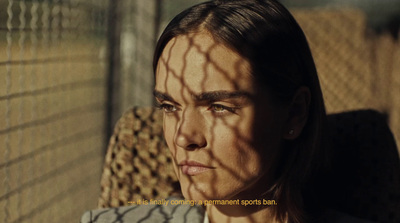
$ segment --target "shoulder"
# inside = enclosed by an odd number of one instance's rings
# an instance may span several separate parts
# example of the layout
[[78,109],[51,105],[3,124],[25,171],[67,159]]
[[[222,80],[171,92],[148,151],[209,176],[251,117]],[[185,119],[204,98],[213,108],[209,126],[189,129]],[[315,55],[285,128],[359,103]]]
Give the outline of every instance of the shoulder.
[[125,206],[114,208],[109,208],[93,210],[85,212],[81,218],[81,223],[100,223],[123,222],[128,222],[132,223],[141,222],[168,222],[173,223],[188,222],[199,223],[203,222],[204,214],[203,208],[198,206],[193,206],[189,204],[180,204],[176,202],[171,203],[171,201],[177,201],[180,199],[174,198],[168,198],[164,204],[159,205],[153,204]]
[[329,209],[324,212],[319,220],[315,222],[328,223],[372,223],[374,222],[363,219],[358,218],[332,209]]

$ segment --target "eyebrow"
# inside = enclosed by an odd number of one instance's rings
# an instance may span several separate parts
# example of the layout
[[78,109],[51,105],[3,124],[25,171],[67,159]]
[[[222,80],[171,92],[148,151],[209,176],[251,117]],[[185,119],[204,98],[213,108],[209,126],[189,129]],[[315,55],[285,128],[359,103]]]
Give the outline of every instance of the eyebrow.
[[154,98],[155,96],[158,100],[163,101],[170,101],[175,102],[175,100],[167,93],[163,93],[156,90],[154,90],[153,92]]
[[[234,98],[250,98],[251,94],[247,92],[243,91],[211,91],[209,92],[204,92],[196,95],[192,95],[195,101],[208,101],[210,102],[217,101]],[[175,100],[167,93],[163,93],[156,90],[153,90],[153,95],[158,99],[162,101],[166,100],[168,101],[175,102]]]

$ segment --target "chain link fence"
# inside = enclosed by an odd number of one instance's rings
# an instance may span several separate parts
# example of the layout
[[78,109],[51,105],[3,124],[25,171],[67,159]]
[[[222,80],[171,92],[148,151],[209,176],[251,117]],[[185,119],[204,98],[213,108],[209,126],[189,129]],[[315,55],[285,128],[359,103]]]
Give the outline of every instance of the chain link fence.
[[[152,53],[158,36],[169,20],[182,9],[202,1],[172,0],[168,1],[158,0],[114,1],[108,0],[5,0],[0,2],[0,177],[0,221],[8,223],[15,222],[77,222],[84,210],[95,208],[100,187],[99,182],[104,152],[111,129],[122,112],[133,106],[153,106],[152,90],[153,86]],[[313,4],[303,0],[303,5],[282,1],[289,6],[308,37],[318,69],[328,112],[333,113],[348,110],[372,108],[388,114],[388,122],[399,141],[400,135],[400,50],[396,17],[392,12],[394,7],[400,1],[391,1],[388,11],[381,10],[378,20],[376,13],[363,8],[361,1],[350,5],[338,4],[334,7],[323,0]],[[318,8],[297,8],[305,5]],[[387,20],[381,18],[386,12]]]
[[106,43],[107,1],[53,0],[9,0],[0,2],[0,177],[1,181],[0,192],[0,221],[5,223],[36,222],[77,222],[83,211],[95,207],[99,189],[98,185],[103,157],[102,149],[105,145],[105,119],[107,86],[106,79]]

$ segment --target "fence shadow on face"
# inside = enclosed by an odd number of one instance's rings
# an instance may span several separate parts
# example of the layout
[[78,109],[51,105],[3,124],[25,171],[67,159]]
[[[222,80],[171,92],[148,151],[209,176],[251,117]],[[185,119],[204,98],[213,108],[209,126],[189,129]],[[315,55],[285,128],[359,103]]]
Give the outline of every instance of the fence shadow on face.
[[[276,105],[272,103],[265,90],[260,88],[252,75],[249,62],[238,54],[222,44],[216,41],[208,33],[199,33],[191,35],[180,36],[171,40],[162,53],[156,73],[155,95],[157,100],[164,112],[164,136],[172,155],[177,176],[180,182],[183,195],[187,199],[198,200],[242,200],[249,201],[253,200],[272,199],[268,193],[269,188],[273,183],[283,128],[283,110]],[[247,215],[267,207],[260,204],[246,206],[240,205],[217,205],[217,209],[233,216]]]

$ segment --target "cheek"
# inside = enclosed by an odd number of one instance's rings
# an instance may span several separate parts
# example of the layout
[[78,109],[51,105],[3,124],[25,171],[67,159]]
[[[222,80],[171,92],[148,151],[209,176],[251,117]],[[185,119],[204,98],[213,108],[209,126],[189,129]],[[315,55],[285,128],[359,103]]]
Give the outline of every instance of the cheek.
[[[235,127],[233,136],[230,143],[231,147],[230,151],[225,151],[225,154],[230,154],[231,158],[239,168],[237,170],[242,179],[246,179],[247,181],[251,181],[263,174],[265,174],[275,167],[274,166],[273,162],[276,158],[276,155],[279,150],[280,139],[278,127],[274,122],[273,119],[265,120],[255,120],[250,114],[250,116],[241,120],[234,124]],[[230,142],[228,139],[226,143]]]
[[241,139],[237,141],[235,151],[234,153],[236,157],[232,157],[236,159],[236,165],[239,171],[238,175],[243,179],[247,179],[244,181],[250,181],[254,178],[258,176],[262,171],[262,165],[263,165],[261,157],[260,148],[256,147],[246,139]]
[[171,153],[174,158],[175,158],[176,150],[174,144],[174,138],[176,130],[177,122],[175,117],[166,117],[165,113],[163,119],[163,130],[164,138]]
[[163,130],[164,138],[167,144],[167,146],[171,154],[171,157],[174,164],[173,167],[175,173],[178,178],[179,181],[181,176],[180,176],[177,165],[176,164],[177,149],[174,143],[174,141],[176,126],[177,123],[175,118],[171,117],[166,117],[165,113],[164,115],[163,120]]
[[262,123],[267,123],[267,125],[256,124],[254,134],[254,144],[256,148],[261,148],[259,156],[263,158],[263,162],[270,163],[275,163],[279,152],[281,148],[282,135],[281,134],[283,125],[279,118],[274,119],[265,121]]
[[232,176],[236,176],[235,178],[245,181],[251,180],[254,176],[252,175],[258,175],[262,170],[262,165],[261,153],[263,148],[259,148],[254,143],[253,135],[251,127],[252,125],[250,120],[243,119],[230,123],[225,122],[221,125],[216,125],[212,128],[215,133],[210,136],[215,140],[211,140],[212,156],[218,162],[222,164],[222,166],[226,166]]

